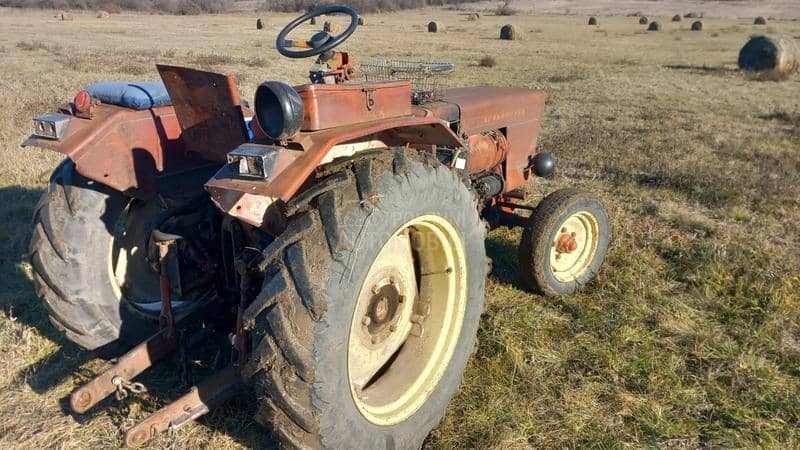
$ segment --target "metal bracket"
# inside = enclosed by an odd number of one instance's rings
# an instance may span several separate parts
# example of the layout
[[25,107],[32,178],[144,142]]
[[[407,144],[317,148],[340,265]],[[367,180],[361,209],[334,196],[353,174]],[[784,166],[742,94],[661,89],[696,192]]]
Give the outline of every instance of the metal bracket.
[[373,97],[373,94],[375,90],[374,88],[370,88],[364,87],[366,88],[362,88],[362,93],[363,91],[366,97],[366,106],[369,111],[373,109],[375,105],[375,101]]
[[129,447],[138,447],[159,433],[172,429],[177,429],[205,414],[218,405],[227,400],[235,394],[242,382],[237,370],[233,367],[228,367],[197,386],[192,387],[190,391],[175,401],[167,405],[129,429],[125,436],[125,444]]
[[117,363],[106,370],[98,376],[72,393],[70,399],[70,406],[73,411],[80,414],[85,412],[110,395],[118,391],[118,387],[122,382],[131,380],[175,349],[175,342],[167,337],[168,330],[163,329],[146,341],[138,345],[120,358]]

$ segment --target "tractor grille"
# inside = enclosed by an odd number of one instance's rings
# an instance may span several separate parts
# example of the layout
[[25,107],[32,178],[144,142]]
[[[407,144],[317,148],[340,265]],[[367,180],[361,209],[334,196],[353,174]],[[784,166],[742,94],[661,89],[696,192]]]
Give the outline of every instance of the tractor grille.
[[430,62],[377,59],[362,63],[361,72],[367,81],[410,81],[412,89],[412,102],[418,104],[440,100],[443,96],[448,84],[448,78],[455,68],[455,64],[444,62]]

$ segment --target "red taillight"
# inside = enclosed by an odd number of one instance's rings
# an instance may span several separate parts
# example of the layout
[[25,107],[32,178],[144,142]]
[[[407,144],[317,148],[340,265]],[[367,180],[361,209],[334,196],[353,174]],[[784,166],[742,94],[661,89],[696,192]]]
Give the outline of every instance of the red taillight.
[[92,99],[90,95],[87,91],[83,90],[78,93],[75,97],[73,101],[74,106],[77,111],[81,113],[84,113],[88,111],[91,105]]

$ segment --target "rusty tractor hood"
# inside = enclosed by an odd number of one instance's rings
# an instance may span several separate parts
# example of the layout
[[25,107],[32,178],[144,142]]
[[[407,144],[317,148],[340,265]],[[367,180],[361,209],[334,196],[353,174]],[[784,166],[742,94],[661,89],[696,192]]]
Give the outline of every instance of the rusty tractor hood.
[[499,128],[503,128],[539,120],[541,116],[547,97],[545,91],[525,88],[481,86],[477,87],[452,88],[446,91],[443,101],[458,106],[462,132],[470,135]]

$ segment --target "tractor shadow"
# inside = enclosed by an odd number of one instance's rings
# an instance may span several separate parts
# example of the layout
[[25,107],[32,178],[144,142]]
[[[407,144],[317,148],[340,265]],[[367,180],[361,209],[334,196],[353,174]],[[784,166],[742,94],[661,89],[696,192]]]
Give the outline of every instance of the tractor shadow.
[[[20,331],[6,331],[15,334],[9,337],[9,341],[18,342],[20,352],[35,351],[29,329],[34,328],[41,337],[53,342],[58,350],[40,357],[36,361],[21,368],[8,381],[8,389],[25,384],[40,397],[52,397],[54,389],[71,380],[76,385],[89,380],[105,367],[103,363],[90,364],[98,355],[85,351],[65,338],[51,323],[45,306],[36,294],[27,253],[32,227],[32,219],[35,207],[45,190],[13,186],[0,188],[0,217],[4,218],[0,225],[0,329],[12,321],[23,326]],[[68,396],[55,399],[65,415],[71,415],[77,422],[88,426],[94,418],[103,413],[110,414],[114,423],[122,423],[126,417],[129,403],[136,402],[143,404],[151,412],[184,394],[189,387],[178,381],[181,366],[172,358],[138,377],[148,388],[149,392],[146,398],[130,398],[118,403],[112,396],[98,404],[88,414],[76,415],[71,411]],[[277,444],[268,431],[256,426],[252,419],[256,412],[255,400],[248,395],[238,395],[230,401],[197,420],[199,424],[226,435],[248,448],[276,448]],[[194,382],[200,381],[201,377],[196,375]]]
[[514,233],[504,229],[491,232],[485,242],[487,255],[492,261],[492,267],[490,275],[497,282],[503,284],[510,285],[520,290],[526,290],[518,272],[518,245],[519,237]]

